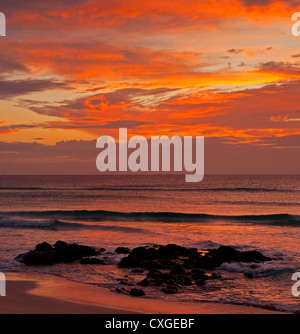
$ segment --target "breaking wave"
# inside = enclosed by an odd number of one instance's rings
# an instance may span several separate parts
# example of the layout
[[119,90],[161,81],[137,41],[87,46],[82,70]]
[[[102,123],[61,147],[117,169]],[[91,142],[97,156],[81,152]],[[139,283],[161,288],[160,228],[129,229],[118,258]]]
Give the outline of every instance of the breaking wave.
[[[246,215],[234,216],[184,213],[172,212],[125,212],[96,210],[92,211],[84,210],[79,210],[69,211],[60,210],[56,211],[8,212],[0,212],[0,227],[21,227],[52,228],[64,227],[67,228],[94,228],[98,225],[89,225],[88,222],[101,222],[105,221],[116,222],[167,222],[178,223],[187,222],[204,223],[208,222],[213,223],[242,223],[285,226],[300,226],[300,216],[287,214]],[[63,222],[60,220],[71,220],[72,222]],[[81,225],[72,221],[81,221]]]

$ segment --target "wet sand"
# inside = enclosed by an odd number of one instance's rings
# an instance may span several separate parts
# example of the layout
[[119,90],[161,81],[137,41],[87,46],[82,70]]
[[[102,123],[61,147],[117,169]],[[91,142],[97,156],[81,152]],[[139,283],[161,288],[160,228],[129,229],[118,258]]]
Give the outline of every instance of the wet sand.
[[211,303],[173,302],[158,300],[149,298],[133,297],[115,293],[103,288],[87,284],[78,283],[54,276],[36,273],[6,273],[6,297],[0,297],[0,313],[3,314],[131,314],[135,313],[152,314],[263,314],[280,313],[277,312],[258,308],[234,305]]

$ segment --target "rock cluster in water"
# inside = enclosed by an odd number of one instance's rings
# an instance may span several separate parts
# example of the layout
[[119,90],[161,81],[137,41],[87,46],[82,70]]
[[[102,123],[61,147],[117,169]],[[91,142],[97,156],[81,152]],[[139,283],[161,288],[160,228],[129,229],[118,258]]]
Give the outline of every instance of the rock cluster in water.
[[168,246],[148,247],[140,247],[133,249],[131,253],[120,261],[119,267],[126,268],[143,268],[149,270],[146,277],[137,285],[144,287],[151,286],[161,287],[163,292],[167,294],[177,293],[182,287],[195,285],[200,286],[205,285],[207,280],[223,278],[218,274],[214,273],[210,274],[206,273],[205,270],[214,270],[226,262],[259,262],[273,260],[265,256],[259,252],[254,250],[241,252],[229,246],[220,246],[219,248],[200,252],[195,248],[187,248],[173,244],[166,245]]
[[46,242],[36,245],[35,249],[28,252],[20,255],[16,257],[16,260],[27,265],[39,266],[44,265],[51,265],[61,263],[61,262],[68,263],[83,259],[82,262],[83,264],[87,262],[97,262],[100,264],[98,259],[89,259],[85,260],[82,258],[99,255],[103,249],[97,249],[93,247],[80,245],[73,243],[72,244],[61,241],[57,241],[53,246]]
[[[195,248],[187,248],[174,244],[170,244],[165,246],[139,247],[135,248],[131,251],[129,248],[121,247],[116,248],[115,253],[127,255],[122,258],[118,265],[121,268],[133,268],[131,274],[142,274],[146,269],[148,272],[144,279],[137,283],[137,287],[128,290],[124,287],[120,288],[116,288],[116,292],[126,292],[133,296],[144,296],[145,292],[141,288],[150,286],[157,287],[163,292],[167,294],[173,294],[178,292],[185,286],[204,286],[208,280],[222,279],[221,275],[214,273],[207,273],[206,270],[213,270],[219,267],[224,263],[238,262],[255,263],[272,260],[272,259],[255,250],[249,251],[239,251],[232,247],[228,246],[220,246],[220,248],[201,251]],[[97,249],[93,247],[67,243],[62,241],[58,241],[53,246],[45,242],[40,244],[36,245],[35,249],[20,255],[16,258],[19,262],[29,265],[39,266],[40,265],[51,265],[63,262],[68,263],[78,261],[83,265],[100,265],[107,264],[104,260],[94,257],[101,254],[106,249]],[[120,285],[129,285],[127,280],[122,279],[118,280]]]

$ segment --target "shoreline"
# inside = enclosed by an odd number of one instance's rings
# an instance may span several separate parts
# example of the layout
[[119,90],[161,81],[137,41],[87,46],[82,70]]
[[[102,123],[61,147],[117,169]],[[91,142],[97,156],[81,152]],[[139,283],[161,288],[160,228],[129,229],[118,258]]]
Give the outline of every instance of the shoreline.
[[115,293],[105,288],[89,284],[75,282],[60,277],[47,274],[34,273],[6,272],[6,297],[0,297],[0,314],[99,314],[208,314],[284,314],[286,313],[255,307],[227,304],[204,302],[173,302],[150,298],[136,297]]

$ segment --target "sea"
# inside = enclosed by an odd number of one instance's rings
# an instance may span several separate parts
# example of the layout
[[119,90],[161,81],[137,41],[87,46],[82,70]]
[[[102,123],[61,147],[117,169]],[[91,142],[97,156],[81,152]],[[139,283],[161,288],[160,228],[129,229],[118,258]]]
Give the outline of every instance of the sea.
[[[118,268],[117,264],[124,255],[115,253],[116,247],[123,246],[132,249],[139,246],[175,244],[204,250],[216,248],[222,245],[232,246],[239,250],[257,250],[274,260],[263,263],[225,263],[214,271],[222,275],[223,280],[211,280],[203,287],[186,287],[175,295],[166,295],[157,287],[145,287],[146,297],[174,301],[213,302],[253,306],[287,312],[300,312],[300,298],[292,295],[292,275],[300,270],[300,175],[206,175],[201,183],[186,183],[184,175],[137,175],[132,175],[0,176],[0,272],[39,272],[59,276],[74,281],[105,287],[114,291],[126,277],[129,286],[133,287],[144,278],[146,273],[132,273],[130,269]],[[37,267],[26,266],[16,261],[15,256],[35,248],[36,243],[47,242],[53,244],[59,240],[104,248],[107,265],[81,265],[77,263]]]

